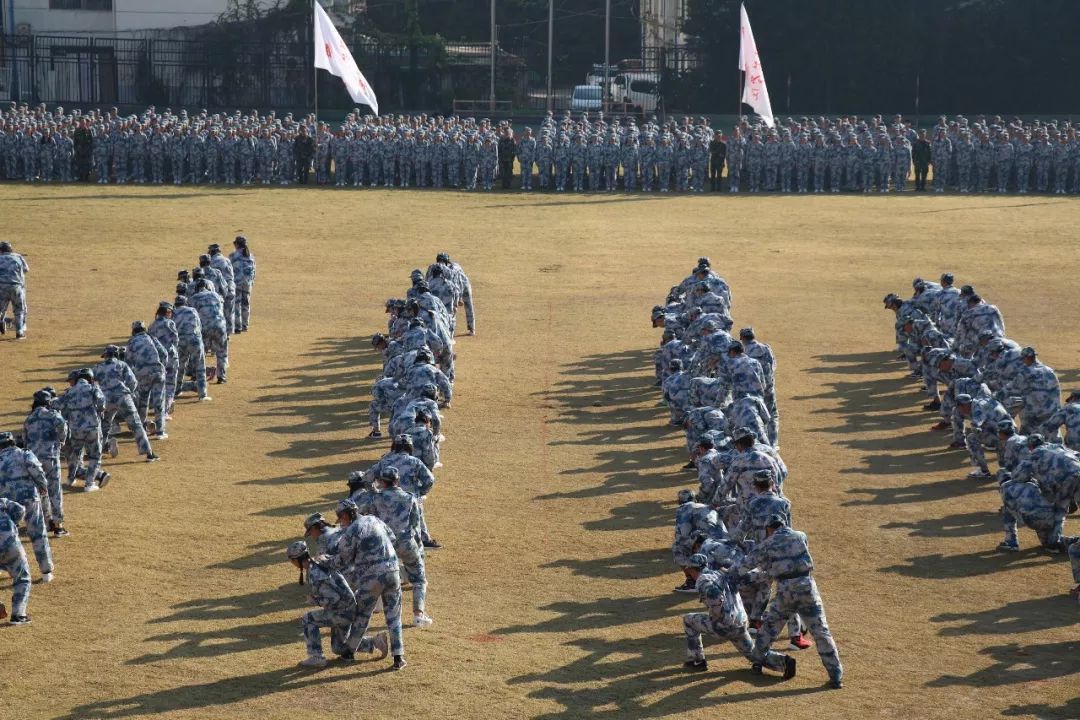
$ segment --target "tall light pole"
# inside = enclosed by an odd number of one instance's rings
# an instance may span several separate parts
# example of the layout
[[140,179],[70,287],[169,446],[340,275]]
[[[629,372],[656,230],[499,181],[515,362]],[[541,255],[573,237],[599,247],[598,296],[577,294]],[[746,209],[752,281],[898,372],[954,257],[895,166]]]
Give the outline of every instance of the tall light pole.
[[610,22],[611,0],[606,0],[605,7],[605,42],[604,75],[604,105],[607,109],[610,95],[609,69],[610,65]]
[[495,82],[496,62],[496,0],[491,0],[490,21],[491,46],[490,51],[490,109],[494,113],[496,96]]
[[552,94],[553,90],[552,68],[553,44],[554,0],[549,0],[548,35],[547,60],[547,111],[553,111],[553,98]]

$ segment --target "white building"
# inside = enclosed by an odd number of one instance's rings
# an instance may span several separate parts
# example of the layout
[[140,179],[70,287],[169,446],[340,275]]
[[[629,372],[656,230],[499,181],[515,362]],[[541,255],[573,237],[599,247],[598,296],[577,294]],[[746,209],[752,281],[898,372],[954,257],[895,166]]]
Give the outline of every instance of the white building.
[[175,2],[164,0],[0,0],[4,16],[4,27],[7,32],[16,32],[64,34],[101,34],[114,35],[153,29],[200,25],[215,21],[226,10],[227,0],[182,0]]
[[669,47],[683,47],[686,43],[686,37],[682,30],[687,11],[687,0],[641,0],[642,48]]

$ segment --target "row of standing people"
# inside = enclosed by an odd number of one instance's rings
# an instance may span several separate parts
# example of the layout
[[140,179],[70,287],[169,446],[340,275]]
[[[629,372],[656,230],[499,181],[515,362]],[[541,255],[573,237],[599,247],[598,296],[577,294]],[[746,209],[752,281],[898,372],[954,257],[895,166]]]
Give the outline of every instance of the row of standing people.
[[689,461],[684,469],[697,472],[698,488],[678,491],[673,558],[684,574],[684,582],[674,590],[697,595],[708,611],[683,615],[688,670],[707,671],[702,635],[713,635],[730,642],[759,675],[765,668],[782,673],[784,680],[796,675],[795,657],[774,651],[771,646],[786,624],[791,652],[812,646],[804,634],[812,636],[832,688],[842,687],[843,670],[818,591],[806,534],[793,529],[791,504],[783,489],[790,472],[779,454],[779,420],[775,383],[776,358],[769,346],[759,341],[753,328],[745,327],[733,338],[732,297],[728,283],[714,271],[708,258],[701,258],[688,277],[671,289],[664,304],[653,307],[653,327],[663,327],[663,336],[655,360],[656,380],[670,413],[670,425],[684,430]]
[[[451,407],[455,374],[455,339],[458,307],[465,306],[469,336],[475,333],[471,283],[461,267],[442,252],[426,273],[414,269],[406,298],[387,301],[388,332],[374,334],[371,345],[382,355],[383,369],[373,387],[369,413],[371,439],[383,439],[382,416],[387,416],[391,447],[371,468],[351,472],[347,477],[348,494],[334,505],[335,523],[317,512],[304,519],[305,538],[289,545],[286,557],[301,570],[301,582],[307,585],[309,601],[319,607],[304,614],[301,621],[308,655],[299,663],[306,667],[326,667],[320,628],[329,628],[332,652],[344,661],[353,660],[357,652],[393,657],[393,670],[406,668],[402,620],[402,590],[411,588],[413,628],[426,628],[435,622],[427,609],[428,566],[425,553],[442,547],[429,530],[425,507],[440,468],[444,410]],[[368,635],[371,618],[381,605],[387,631]]]
[[967,477],[974,481],[993,479],[986,451],[995,451],[998,469],[996,474],[1004,536],[997,549],[1008,553],[1020,550],[1018,529],[1025,526],[1035,531],[1042,549],[1053,554],[1066,553],[1071,561],[1074,582],[1073,595],[1080,595],[1080,537],[1065,534],[1065,520],[1080,504],[1080,390],[1071,391],[1064,399],[1056,371],[1042,362],[1034,346],[1022,346],[1007,336],[1003,314],[968,284],[957,288],[952,273],[943,273],[939,282],[915,278],[909,300],[891,292],[884,299],[885,308],[895,314],[895,344],[912,377],[920,381],[928,402],[922,407],[941,416],[931,430],[949,433],[951,449],[966,450],[974,469]]
[[[256,266],[244,237],[235,240],[236,251],[229,257],[223,256],[219,245],[213,243],[207,251],[208,267],[197,270],[200,276],[206,271],[213,280],[200,279],[193,288],[180,288],[173,302],[161,301],[150,324],[135,320],[126,346],[106,345],[96,366],[76,369],[67,374],[68,389],[61,393],[48,386],[33,393],[30,413],[19,432],[0,432],[0,565],[14,580],[11,624],[29,623],[30,568],[19,537],[19,523],[25,523],[42,582],[51,582],[55,572],[50,532],[54,540],[71,535],[65,520],[64,496],[82,479],[84,493],[93,493],[107,486],[112,475],[101,467],[103,451],[115,458],[119,453],[119,422],[127,423],[138,452],[149,463],[159,459],[153,445],[168,438],[168,426],[178,398],[188,389],[197,391],[200,402],[211,400],[206,390],[205,353],[213,350],[218,364],[217,381],[224,384],[228,358],[228,337],[232,328],[246,330],[250,319],[248,301],[236,318],[225,316],[233,311],[220,293],[233,293],[240,285],[249,299]],[[21,308],[16,304],[16,326],[25,334],[25,292]],[[10,246],[0,260],[14,254]],[[0,603],[0,618],[8,612]]]

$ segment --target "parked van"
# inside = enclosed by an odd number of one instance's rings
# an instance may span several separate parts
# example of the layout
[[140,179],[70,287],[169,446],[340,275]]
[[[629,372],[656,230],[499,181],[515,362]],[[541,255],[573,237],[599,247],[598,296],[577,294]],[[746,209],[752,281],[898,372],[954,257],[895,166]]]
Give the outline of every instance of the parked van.
[[598,111],[603,109],[603,91],[602,87],[595,85],[578,85],[573,88],[570,106],[573,111]]

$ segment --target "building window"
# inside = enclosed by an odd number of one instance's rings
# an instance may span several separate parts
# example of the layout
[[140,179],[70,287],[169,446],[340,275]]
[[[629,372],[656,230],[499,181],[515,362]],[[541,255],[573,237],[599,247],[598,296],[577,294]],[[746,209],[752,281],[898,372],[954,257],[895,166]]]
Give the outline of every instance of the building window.
[[86,10],[109,11],[113,10],[113,0],[49,0],[49,8],[59,10]]

